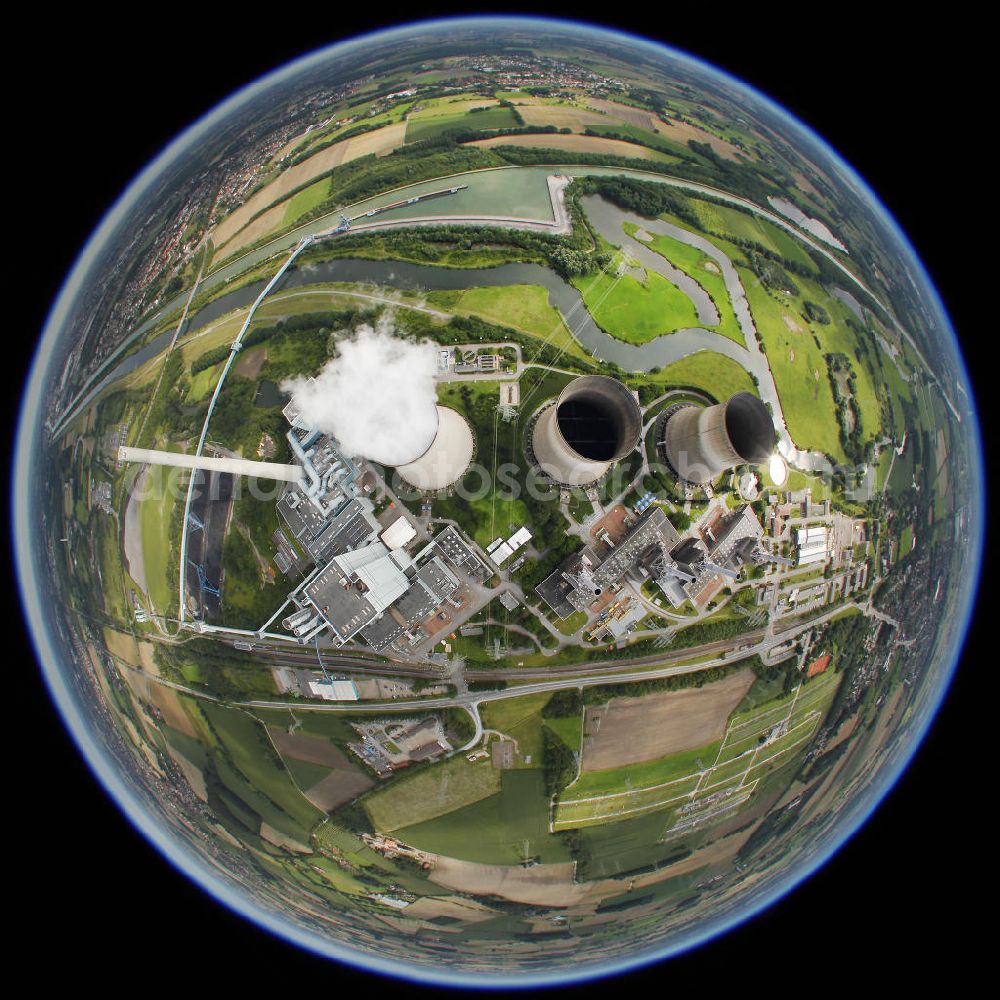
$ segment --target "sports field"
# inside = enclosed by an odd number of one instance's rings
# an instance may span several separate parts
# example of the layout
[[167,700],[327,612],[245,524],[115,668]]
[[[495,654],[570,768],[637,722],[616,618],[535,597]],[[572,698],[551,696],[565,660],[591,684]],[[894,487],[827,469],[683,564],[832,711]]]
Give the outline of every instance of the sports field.
[[907,525],[903,530],[900,536],[898,558],[901,559],[908,555],[910,551],[913,547],[914,533],[913,525]]
[[611,770],[586,772],[564,792],[558,804],[553,825],[555,831],[637,817],[656,812],[674,832],[693,829],[715,816],[736,809],[750,799],[759,781],[769,772],[794,760],[818,728],[841,677],[829,669],[824,674],[796,688],[792,695],[733,714],[720,741],[657,760]]

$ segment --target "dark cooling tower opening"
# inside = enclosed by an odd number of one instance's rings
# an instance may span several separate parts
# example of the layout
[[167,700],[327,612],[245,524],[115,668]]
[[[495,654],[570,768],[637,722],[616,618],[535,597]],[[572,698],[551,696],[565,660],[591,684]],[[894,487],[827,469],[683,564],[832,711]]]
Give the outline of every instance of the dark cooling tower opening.
[[776,437],[772,419],[766,406],[756,397],[745,391],[733,396],[728,402],[725,415],[726,431],[735,450],[745,462],[752,464],[760,464],[768,460],[775,448]]
[[619,445],[621,434],[620,421],[616,415],[592,399],[572,397],[559,405],[557,416],[559,428],[567,444],[584,458],[596,461],[608,461],[614,458]]

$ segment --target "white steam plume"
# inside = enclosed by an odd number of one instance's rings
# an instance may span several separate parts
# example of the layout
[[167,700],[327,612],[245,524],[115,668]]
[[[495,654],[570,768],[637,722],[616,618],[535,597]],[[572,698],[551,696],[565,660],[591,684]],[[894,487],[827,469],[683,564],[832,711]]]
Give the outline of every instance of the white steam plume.
[[415,343],[394,337],[390,322],[381,319],[376,328],[361,326],[353,338],[338,343],[339,355],[329,361],[315,378],[292,378],[281,382],[281,388],[290,394],[303,423],[337,439],[346,454],[362,456],[388,466],[404,465],[424,454],[437,433],[436,388],[437,348],[429,341]]

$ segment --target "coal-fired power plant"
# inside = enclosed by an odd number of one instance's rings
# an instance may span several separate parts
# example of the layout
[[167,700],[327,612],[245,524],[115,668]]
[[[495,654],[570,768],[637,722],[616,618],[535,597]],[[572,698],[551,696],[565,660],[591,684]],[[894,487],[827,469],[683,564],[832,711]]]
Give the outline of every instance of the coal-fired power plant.
[[543,471],[555,481],[568,486],[580,486],[599,480],[614,462],[622,458],[637,446],[641,432],[641,412],[636,398],[625,385],[613,378],[601,375],[577,377],[565,387],[554,404],[546,408],[537,419],[532,436],[532,447],[536,461]]
[[682,479],[695,484],[708,483],[726,470],[744,464],[757,465],[768,461],[775,448],[776,436],[772,418],[766,406],[755,395],[744,391],[734,395],[726,402],[707,407],[688,405],[682,407],[668,417],[663,434],[662,445],[666,458],[674,472]]

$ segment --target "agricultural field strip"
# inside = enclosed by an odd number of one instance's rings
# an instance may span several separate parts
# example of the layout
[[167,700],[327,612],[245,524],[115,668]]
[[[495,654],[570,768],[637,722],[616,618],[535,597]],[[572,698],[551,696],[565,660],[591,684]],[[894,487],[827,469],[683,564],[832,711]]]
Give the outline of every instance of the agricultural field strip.
[[[792,702],[784,719],[780,725],[787,727],[776,742],[780,742],[802,725],[813,722],[819,713],[813,713],[808,715],[804,723],[800,723],[790,729],[788,727],[794,715],[798,700],[802,690],[802,683],[800,682],[793,695]],[[743,774],[741,784],[743,784],[750,772],[757,764],[757,759],[761,749],[760,745],[753,749],[749,764]],[[797,740],[760,763],[765,764],[779,756],[787,750],[801,742]],[[808,739],[816,726],[811,726],[809,733],[802,739]]]
[[[746,753],[748,749],[752,747],[758,738],[756,734],[749,737],[744,737],[725,746],[725,751],[730,751],[747,743],[748,746],[723,758],[721,754],[715,765],[717,767],[738,759]],[[800,718],[787,732],[790,732],[799,727],[803,721],[813,720],[819,713],[816,711],[810,711]]]
[[[698,782],[692,791],[645,805],[615,813],[616,816],[645,811],[713,790],[717,791],[742,775],[741,785],[753,769],[765,766],[806,740],[811,736],[820,713],[815,710],[807,710],[804,716],[780,737],[782,742],[805,726],[809,726],[809,732],[761,760],[757,760],[760,748],[756,749],[752,760],[742,772],[738,770],[731,776],[713,784],[702,785],[703,779],[739,759],[747,751],[743,751],[738,755],[722,761],[721,757],[732,729],[725,734],[714,764],[709,768],[658,784],[595,796],[560,800],[559,810],[582,804],[608,801],[624,798],[637,798],[645,794],[689,782],[697,776]],[[740,743],[757,738],[773,728],[782,715],[777,719],[756,730],[748,736],[742,736],[735,742]],[[774,708],[740,724],[739,728],[745,728],[758,720],[774,713]],[[802,710],[794,700],[783,716],[786,722],[790,722],[797,707]],[[553,826],[567,821],[556,818]],[[755,783],[758,779],[750,779]]]
[[[784,714],[785,706],[781,705],[775,705],[747,719],[741,721],[730,726],[727,735],[732,734],[749,727],[759,728],[760,720],[768,716],[775,716],[779,718]],[[823,700],[828,685],[811,685],[815,690],[799,697],[797,708],[810,708],[815,704]]]
[[683,817],[665,830],[663,835],[664,839],[668,834],[682,832],[696,828],[708,821],[715,819],[740,807],[750,798],[752,792],[747,790],[747,793],[727,800],[714,809]]
[[[708,801],[708,799],[694,799],[695,792],[662,800],[658,800],[637,806],[610,811],[584,811],[579,815],[554,819],[552,825],[553,833],[560,827],[574,827],[591,824],[595,825],[611,820],[615,820],[661,810],[679,802],[695,803]],[[724,785],[730,785],[734,791],[738,789],[740,793],[739,802],[746,801],[756,788],[759,778],[753,778],[749,785],[734,784],[735,778],[709,787],[713,789],[712,795],[719,794]],[[735,800],[731,799],[726,803],[727,807]]]
[[[657,798],[624,809],[624,804],[619,807],[613,800],[615,796],[608,796],[596,800],[603,808],[593,808],[593,800],[575,800],[565,804],[566,808],[560,803],[555,825],[569,822],[571,817],[581,820],[615,818],[660,809],[674,803],[690,801],[695,792],[694,788],[666,799]],[[572,806],[579,806],[589,802],[592,808],[574,810]],[[652,789],[638,790],[633,797],[638,800],[642,793]],[[681,779],[690,783],[694,774]],[[563,816],[564,812],[570,815]]]
[[[601,795],[561,800],[561,804],[569,804],[573,802],[595,801],[606,798],[611,798],[631,795],[643,791],[650,791],[663,788],[689,780],[696,775],[704,775],[713,770],[718,764],[719,758],[717,754],[716,763],[709,767],[675,779],[657,784],[628,789],[623,791],[606,793]],[[749,738],[756,738],[774,727],[774,723],[770,722],[765,726],[754,731]],[[727,730],[719,751],[719,756],[726,745],[731,730]],[[740,737],[740,742],[749,737]]]
[[[805,726],[809,727],[808,732],[788,744],[762,760],[754,760],[749,763],[743,772],[743,781],[756,768],[768,765],[795,747],[809,739],[816,728],[816,724],[820,713],[815,713],[801,723],[790,729],[781,739],[783,740]],[[703,786],[699,792],[703,792],[718,788],[727,783],[729,779],[724,779],[723,781]],[[740,758],[734,758],[723,763],[726,764],[733,763]]]
[[[748,730],[746,726],[731,729],[727,732],[723,745],[724,750],[751,739],[755,739],[766,730],[772,729],[784,719],[789,718],[787,708],[780,713],[773,710],[761,714],[752,728]],[[796,710],[800,713],[808,713],[810,709],[822,699],[812,699],[805,704],[796,706]]]
[[[736,770],[721,781],[705,785],[697,784],[689,791],[664,799],[657,798],[652,802],[613,814],[619,816],[661,808],[674,802],[708,793],[715,793],[739,779],[743,786],[751,771],[768,765],[810,738],[815,729],[815,724],[819,715],[817,711],[782,735],[782,741],[807,725],[810,731],[763,759],[753,760],[741,770]],[[578,805],[606,802],[623,798],[639,798],[648,793],[662,789],[670,785],[689,783],[696,777],[700,780],[706,776],[723,769],[726,765],[736,762],[739,758],[732,758],[702,771],[692,773],[659,785],[638,788],[591,797],[559,801],[559,811]],[[556,818],[555,825],[567,821]],[[759,778],[751,778],[751,783],[755,785]]]

